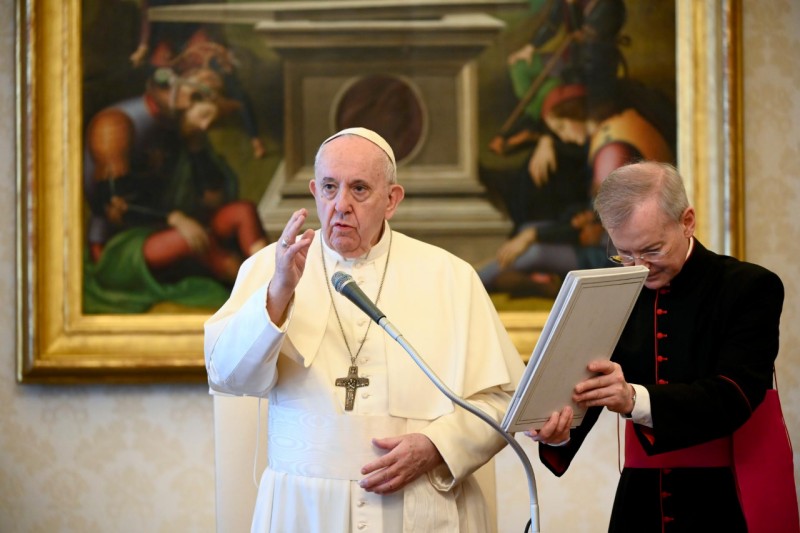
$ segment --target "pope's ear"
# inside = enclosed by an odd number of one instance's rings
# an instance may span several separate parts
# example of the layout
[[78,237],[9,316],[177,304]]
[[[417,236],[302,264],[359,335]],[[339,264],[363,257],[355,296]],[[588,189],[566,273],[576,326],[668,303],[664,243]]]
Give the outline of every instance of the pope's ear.
[[389,191],[389,202],[386,209],[386,213],[385,217],[388,221],[394,214],[398,206],[404,198],[404,189],[401,185],[397,184],[391,184]]
[[309,182],[309,189],[312,195],[314,195],[316,198],[316,182],[314,178],[312,178]]

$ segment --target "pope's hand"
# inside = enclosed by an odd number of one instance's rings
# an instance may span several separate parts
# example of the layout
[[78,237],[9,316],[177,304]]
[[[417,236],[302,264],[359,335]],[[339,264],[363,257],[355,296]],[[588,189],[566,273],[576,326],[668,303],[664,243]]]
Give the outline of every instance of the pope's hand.
[[373,446],[389,451],[384,456],[364,466],[360,472],[368,477],[361,480],[359,484],[366,491],[381,494],[388,494],[400,490],[420,476],[430,471],[444,461],[431,439],[424,435],[417,432],[396,437],[373,439]]
[[299,232],[305,222],[307,215],[307,209],[299,209],[293,213],[279,238],[275,251],[276,257],[275,261],[276,267],[275,273],[269,285],[266,305],[269,316],[276,325],[282,324],[285,313],[292,296],[303,274],[307,256],[310,246],[314,238],[314,230],[308,229],[298,238]]

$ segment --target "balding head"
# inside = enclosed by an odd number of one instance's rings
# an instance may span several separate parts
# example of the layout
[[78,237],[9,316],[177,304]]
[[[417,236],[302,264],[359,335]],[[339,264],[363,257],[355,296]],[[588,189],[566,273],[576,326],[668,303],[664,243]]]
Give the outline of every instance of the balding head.
[[606,229],[614,229],[625,223],[637,206],[656,196],[660,210],[671,220],[680,221],[689,203],[681,176],[675,167],[666,163],[646,161],[626,165],[618,168],[610,173],[601,184],[593,205]]

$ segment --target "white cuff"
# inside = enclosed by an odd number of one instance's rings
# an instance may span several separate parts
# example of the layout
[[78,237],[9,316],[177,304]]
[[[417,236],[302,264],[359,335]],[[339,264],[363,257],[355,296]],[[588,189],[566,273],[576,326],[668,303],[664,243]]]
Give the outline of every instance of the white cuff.
[[636,401],[631,416],[632,422],[652,428],[653,426],[650,399],[648,390],[643,385],[631,384],[636,392]]

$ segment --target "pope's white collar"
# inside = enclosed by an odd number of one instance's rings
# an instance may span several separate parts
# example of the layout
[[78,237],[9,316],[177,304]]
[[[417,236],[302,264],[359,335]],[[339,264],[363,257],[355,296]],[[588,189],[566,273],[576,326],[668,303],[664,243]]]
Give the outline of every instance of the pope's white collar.
[[366,254],[355,258],[346,258],[328,246],[321,234],[322,241],[322,245],[325,255],[329,258],[334,261],[334,264],[346,264],[351,265],[363,262],[371,262],[385,255],[389,251],[390,241],[389,235],[391,231],[388,221],[384,221],[384,229],[380,239]]

